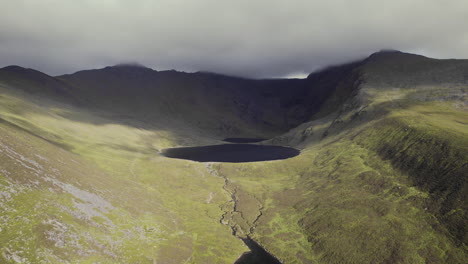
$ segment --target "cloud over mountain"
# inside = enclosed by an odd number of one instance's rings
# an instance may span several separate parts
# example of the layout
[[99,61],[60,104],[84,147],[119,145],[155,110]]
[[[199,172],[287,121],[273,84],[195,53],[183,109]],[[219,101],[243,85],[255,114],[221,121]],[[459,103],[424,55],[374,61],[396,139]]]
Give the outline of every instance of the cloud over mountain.
[[14,1],[0,0],[0,8],[3,12],[0,18],[0,66],[15,64],[38,69],[51,74],[69,73],[79,69],[98,67],[125,62],[137,62],[156,69],[177,69],[189,71],[211,71],[228,74],[252,77],[275,77],[306,73],[327,65],[357,59],[382,48],[392,48],[440,58],[468,58],[468,33],[465,22],[468,15],[468,2],[461,0],[444,1],[436,0],[416,0],[374,1],[370,0],[296,1],[263,0],[255,1],[229,1],[201,0],[197,1],[165,0],[156,1],[144,0],[135,1],[113,0],[94,1],[88,0],[75,1],[69,0],[28,0]]

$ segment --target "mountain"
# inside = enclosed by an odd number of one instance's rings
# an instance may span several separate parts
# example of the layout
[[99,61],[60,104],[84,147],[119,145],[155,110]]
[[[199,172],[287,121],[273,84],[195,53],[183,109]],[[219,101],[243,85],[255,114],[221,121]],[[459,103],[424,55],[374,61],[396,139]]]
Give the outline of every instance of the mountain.
[[285,131],[305,121],[310,116],[319,109],[323,91],[312,89],[309,83],[305,80],[294,79],[276,80],[252,80],[232,77],[209,73],[188,73],[173,71],[156,71],[147,68],[130,66],[115,66],[102,69],[84,71],[69,75],[59,76],[59,79],[76,88],[74,92],[77,97],[89,99],[89,107],[107,110],[111,112],[130,115],[151,120],[166,117],[181,120],[185,123],[226,136],[233,135],[258,136],[264,136],[268,137]]
[[[0,70],[0,263],[68,263],[78,262],[127,263],[260,263],[258,252],[269,255],[268,260],[284,263],[465,263],[468,258],[467,239],[468,117],[467,110],[468,60],[439,60],[397,51],[381,51],[359,61],[329,67],[312,73],[305,79],[280,79],[254,80],[200,72],[158,71],[138,65],[120,65],[54,77],[13,65]],[[201,163],[163,157],[161,150],[170,147],[218,144],[227,137],[261,137],[269,139],[260,143],[295,147],[301,150],[301,155],[286,160],[244,163]]]
[[59,100],[67,100],[72,101],[73,99],[69,86],[53,77],[47,75],[41,72],[32,69],[28,69],[17,66],[8,66],[0,69],[0,78],[3,84],[26,92],[31,94],[47,96],[48,97]]
[[244,134],[258,136],[285,131],[292,125],[296,124],[301,121],[289,117],[295,114],[290,102],[295,99],[285,93],[286,89],[295,94],[304,87],[303,80],[271,81],[256,81],[206,73],[187,73],[172,71],[165,71],[159,72],[146,68],[126,66],[116,66],[97,70],[83,71],[70,75],[60,76],[59,79],[75,87],[76,95],[82,98],[87,98],[91,107],[150,120],[168,117],[172,119],[180,120],[187,124],[224,135]]

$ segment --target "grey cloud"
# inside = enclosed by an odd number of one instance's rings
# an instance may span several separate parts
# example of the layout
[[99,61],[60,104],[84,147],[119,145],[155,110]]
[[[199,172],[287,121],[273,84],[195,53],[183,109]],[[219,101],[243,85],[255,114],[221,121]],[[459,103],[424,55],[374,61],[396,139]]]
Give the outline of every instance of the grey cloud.
[[365,0],[292,1],[276,0],[239,1],[207,0],[133,0],[0,0],[0,66],[15,64],[40,70],[53,75],[73,72],[77,70],[100,67],[125,62],[137,62],[156,69],[175,69],[189,71],[207,71],[251,77],[270,77],[289,76],[296,73],[306,73],[325,66],[357,59],[383,48],[392,48],[439,58],[468,58],[468,31],[465,26],[468,15],[468,0],[395,0],[391,1]]

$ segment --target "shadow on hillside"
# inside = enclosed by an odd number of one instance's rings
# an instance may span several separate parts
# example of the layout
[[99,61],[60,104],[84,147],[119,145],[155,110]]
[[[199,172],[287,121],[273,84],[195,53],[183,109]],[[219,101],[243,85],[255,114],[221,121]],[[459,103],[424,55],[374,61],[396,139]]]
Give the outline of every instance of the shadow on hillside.
[[250,252],[246,252],[233,264],[281,264],[281,262],[273,256],[270,254],[257,243],[253,240],[249,238],[246,238],[241,240],[248,246],[251,251]]

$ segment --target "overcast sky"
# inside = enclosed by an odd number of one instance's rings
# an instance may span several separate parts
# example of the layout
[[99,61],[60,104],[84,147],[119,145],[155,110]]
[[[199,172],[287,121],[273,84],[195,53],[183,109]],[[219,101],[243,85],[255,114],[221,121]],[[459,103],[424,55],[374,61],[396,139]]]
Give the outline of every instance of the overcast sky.
[[391,48],[438,58],[468,58],[468,0],[244,0],[33,0],[0,0],[0,67],[14,64],[39,70],[52,75],[68,73],[83,69],[97,68],[120,63],[137,62],[157,70],[172,69],[187,71],[208,71],[248,77],[274,77],[299,76],[325,66],[361,58],[381,49]]

